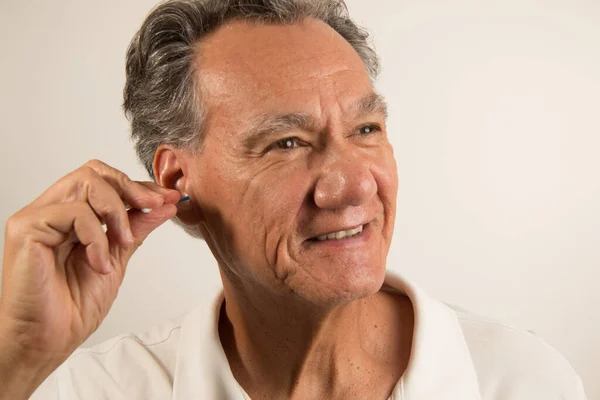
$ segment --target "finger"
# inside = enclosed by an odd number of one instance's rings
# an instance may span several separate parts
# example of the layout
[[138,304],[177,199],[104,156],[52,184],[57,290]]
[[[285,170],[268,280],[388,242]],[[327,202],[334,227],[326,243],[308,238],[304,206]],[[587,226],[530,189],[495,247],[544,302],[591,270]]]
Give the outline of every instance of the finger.
[[[102,221],[106,223],[108,231],[118,233],[111,236],[119,241],[121,245],[125,246],[133,244],[133,236],[130,229],[124,201],[126,201],[135,207],[144,208],[150,208],[160,206],[164,201],[161,195],[144,187],[144,186],[132,181],[124,174],[107,166],[103,167],[93,164],[95,169],[86,165],[63,178],[32,203],[31,207],[38,207],[60,202],[87,201]],[[96,169],[102,172],[103,176],[98,173]],[[113,174],[111,179],[108,174]]]
[[102,176],[117,192],[125,204],[139,210],[146,209],[150,210],[157,207],[160,207],[165,201],[164,195],[143,185],[141,182],[134,181],[124,174],[117,176]]
[[[165,201],[165,192],[171,192],[171,190],[163,188],[150,182],[140,182],[131,180],[125,173],[106,164],[98,160],[90,160],[85,165],[93,169],[115,189],[123,200],[134,208],[139,209],[151,209],[161,206]],[[170,197],[175,197],[172,193]]]
[[98,160],[91,160],[78,169],[74,171],[62,178],[48,189],[31,204],[37,206],[42,206],[60,202],[66,202],[82,200],[87,200],[86,194],[87,180],[90,176],[99,176],[107,182],[117,193],[124,203],[128,203],[133,207],[140,209],[157,207],[164,203],[164,199],[162,195],[132,180],[124,173]]
[[137,210],[130,210],[129,215],[132,231],[136,241],[144,240],[150,233],[165,222],[174,217],[177,213],[177,207],[173,204],[165,204],[160,207],[147,214],[140,212]]
[[173,204],[165,204],[160,207],[147,214],[134,209],[128,211],[132,231],[135,239],[135,245],[131,247],[119,248],[111,248],[110,252],[116,257],[120,266],[126,266],[130,258],[137,249],[146,239],[150,233],[170,219],[174,217],[177,213],[177,207]]
[[86,247],[86,252],[90,266],[95,271],[102,274],[110,273],[110,260],[108,240],[96,215],[87,202],[77,202],[53,204],[37,210],[22,219],[22,232],[28,232],[23,236],[49,247],[54,248],[66,242],[73,233],[81,245]]
[[153,182],[147,181],[141,181],[137,182],[149,189],[154,191],[162,195],[165,203],[175,204],[183,196],[178,190],[170,189],[161,186]]
[[111,236],[119,241],[121,245],[125,246],[133,244],[134,239],[129,222],[129,218],[123,201],[119,195],[109,183],[97,174],[94,170],[89,169],[83,173],[87,175],[82,181],[82,201],[87,201],[93,212],[99,216],[102,221],[106,223],[107,231],[115,234]]

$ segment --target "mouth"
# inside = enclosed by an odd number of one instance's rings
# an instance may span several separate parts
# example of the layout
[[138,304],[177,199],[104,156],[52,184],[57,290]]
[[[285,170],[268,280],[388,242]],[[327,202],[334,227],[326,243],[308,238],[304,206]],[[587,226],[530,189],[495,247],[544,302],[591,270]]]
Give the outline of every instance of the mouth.
[[342,230],[321,235],[308,239],[309,242],[317,242],[340,241],[344,241],[361,236],[368,227],[369,223],[345,230]]

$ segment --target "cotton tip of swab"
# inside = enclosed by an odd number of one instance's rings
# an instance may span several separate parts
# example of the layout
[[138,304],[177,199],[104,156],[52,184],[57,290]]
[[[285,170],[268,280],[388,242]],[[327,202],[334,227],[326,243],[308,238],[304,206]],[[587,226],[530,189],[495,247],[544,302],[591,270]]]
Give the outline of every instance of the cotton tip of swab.
[[143,213],[147,214],[151,212],[153,210],[150,208],[142,208],[140,211]]

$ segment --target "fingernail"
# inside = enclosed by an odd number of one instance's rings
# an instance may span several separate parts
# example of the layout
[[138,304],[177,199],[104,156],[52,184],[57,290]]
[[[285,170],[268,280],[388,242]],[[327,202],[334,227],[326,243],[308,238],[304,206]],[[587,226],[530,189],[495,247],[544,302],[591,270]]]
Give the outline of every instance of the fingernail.
[[153,210],[150,208],[142,208],[140,211],[143,213],[147,214],[151,212]]

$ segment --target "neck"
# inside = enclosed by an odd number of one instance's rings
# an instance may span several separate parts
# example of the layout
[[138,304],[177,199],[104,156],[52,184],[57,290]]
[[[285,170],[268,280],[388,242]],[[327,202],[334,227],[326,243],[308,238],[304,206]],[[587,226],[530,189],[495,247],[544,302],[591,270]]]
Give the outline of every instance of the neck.
[[338,398],[364,390],[372,396],[375,392],[387,397],[404,371],[409,357],[412,338],[412,306],[406,297],[379,292],[367,297],[344,304],[328,307],[319,306],[306,301],[291,293],[277,294],[247,285],[235,287],[223,276],[226,303],[221,313],[219,328],[220,338],[235,378],[252,398],[266,397],[271,398]]

